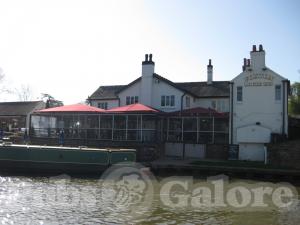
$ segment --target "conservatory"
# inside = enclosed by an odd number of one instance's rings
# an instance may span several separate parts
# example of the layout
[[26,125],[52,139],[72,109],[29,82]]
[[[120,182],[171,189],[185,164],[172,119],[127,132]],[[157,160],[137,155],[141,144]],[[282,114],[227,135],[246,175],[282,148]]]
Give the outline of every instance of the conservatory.
[[63,131],[65,140],[89,140],[119,142],[146,142],[150,143],[165,142],[199,143],[208,144],[228,144],[228,114],[219,113],[211,109],[198,108],[170,113],[164,113],[152,108],[136,103],[138,104],[129,105],[108,110],[104,110],[90,106],[82,105],[64,106],[36,111],[31,117],[31,121],[30,136],[34,138],[49,139],[57,139],[60,132]]

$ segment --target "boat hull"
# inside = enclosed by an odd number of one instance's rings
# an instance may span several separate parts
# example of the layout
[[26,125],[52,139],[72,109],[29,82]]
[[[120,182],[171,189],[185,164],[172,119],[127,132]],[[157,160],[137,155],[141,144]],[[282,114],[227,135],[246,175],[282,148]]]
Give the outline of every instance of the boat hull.
[[135,150],[128,150],[124,149],[120,150],[99,149],[60,147],[38,146],[14,145],[6,146],[1,145],[0,148],[0,172],[21,172],[28,173],[26,172],[35,173],[69,173],[86,174],[88,173],[99,174],[109,167],[110,165],[120,163],[133,163],[136,158]]

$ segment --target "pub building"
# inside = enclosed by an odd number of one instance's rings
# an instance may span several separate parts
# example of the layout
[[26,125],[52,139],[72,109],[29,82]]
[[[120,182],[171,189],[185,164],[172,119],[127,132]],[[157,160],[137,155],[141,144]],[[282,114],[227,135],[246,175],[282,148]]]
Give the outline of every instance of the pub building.
[[58,133],[63,130],[66,145],[77,146],[82,145],[86,146],[111,148],[118,147],[129,147],[137,149],[139,160],[152,160],[161,156],[168,156],[182,158],[211,159],[234,159],[263,161],[265,157],[265,145],[271,141],[271,136],[275,134],[287,136],[287,101],[289,81],[274,72],[265,66],[265,52],[260,44],[258,51],[255,45],[250,53],[251,59],[244,59],[243,72],[231,81],[214,81],[212,60],[207,66],[207,81],[197,82],[173,82],[154,72],[155,64],[152,59],[152,54],[146,55],[142,65],[142,75],[127,85],[101,86],[88,98],[89,105],[75,105],[59,107],[36,111],[32,114],[30,134],[32,143],[39,144],[58,144]]

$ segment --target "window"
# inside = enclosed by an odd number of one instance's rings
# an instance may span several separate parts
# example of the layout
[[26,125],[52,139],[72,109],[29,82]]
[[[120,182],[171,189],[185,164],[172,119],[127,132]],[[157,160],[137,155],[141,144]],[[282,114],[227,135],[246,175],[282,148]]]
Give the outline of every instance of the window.
[[175,106],[175,96],[173,95],[169,96],[161,96],[161,106]]
[[170,96],[166,96],[166,106],[169,106],[170,104]]
[[275,88],[275,99],[276,101],[280,101],[281,99],[281,85],[276,85]]
[[211,105],[212,109],[216,109],[217,105],[216,100],[212,100],[211,103]]
[[239,86],[237,88],[237,100],[238,102],[242,102],[243,100],[243,87]]
[[217,103],[216,110],[220,112],[228,112],[228,106],[226,100],[221,100],[221,99],[217,101]]
[[130,103],[130,96],[126,96],[126,105],[129,105]]
[[108,107],[108,103],[106,102],[100,102],[102,103],[98,103],[98,108],[105,109],[109,108]]
[[165,96],[161,96],[161,106],[165,106]]
[[186,107],[189,108],[190,106],[190,97],[188,96],[186,96]]
[[175,105],[175,96],[173,95],[169,96],[171,97],[171,100],[170,105],[173,106]]
[[126,96],[126,105],[128,105],[138,103],[138,96]]

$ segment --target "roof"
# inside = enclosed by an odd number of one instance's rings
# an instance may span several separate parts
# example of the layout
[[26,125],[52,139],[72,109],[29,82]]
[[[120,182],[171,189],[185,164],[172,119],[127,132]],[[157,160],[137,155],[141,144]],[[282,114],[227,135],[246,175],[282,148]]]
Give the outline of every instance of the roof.
[[0,116],[25,116],[37,109],[40,109],[45,107],[45,103],[42,101],[26,101],[22,102],[1,102],[0,105]]
[[[212,84],[207,84],[207,82],[173,82],[159,75],[154,73],[153,77],[162,81],[180,90],[185,93],[187,93],[194,97],[198,98],[219,97],[229,97],[230,93],[229,81],[213,81]],[[88,99],[103,99],[101,100],[117,99],[120,92],[126,89],[141,80],[141,76],[130,83],[126,85],[104,86],[100,86]]]
[[107,110],[105,111],[109,112],[113,112],[126,113],[131,112],[148,113],[158,113],[159,111],[151,107],[143,105],[144,104],[137,103],[135,104],[134,104],[118,107]]
[[52,113],[69,112],[77,112],[94,113],[105,112],[106,110],[90,106],[81,104],[76,104],[72,105],[69,105],[57,107],[40,110],[36,111],[38,113]]
[[225,113],[219,112],[215,110],[210,108],[197,107],[195,108],[187,109],[180,111],[170,112],[166,114],[171,115],[189,116],[206,115],[220,117],[228,117],[228,113]]
[[230,96],[230,92],[229,81],[213,81],[212,84],[207,84],[207,82],[190,82],[176,83],[177,86],[192,93],[198,97],[228,97]]
[[91,99],[105,99],[109,100],[110,99],[114,99],[118,98],[117,95],[117,94],[119,91],[121,89],[127,86],[128,85],[112,85],[110,86],[101,86],[88,98]]

